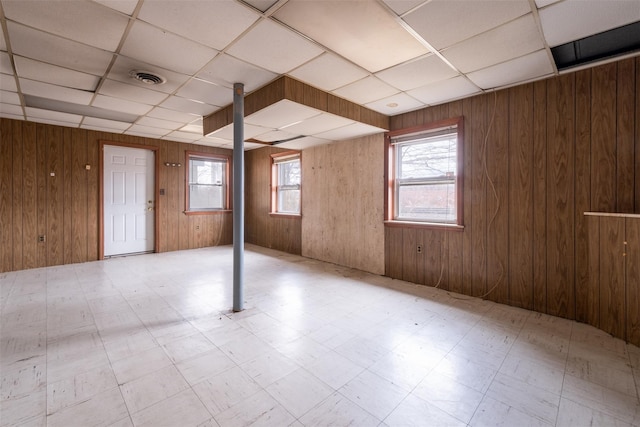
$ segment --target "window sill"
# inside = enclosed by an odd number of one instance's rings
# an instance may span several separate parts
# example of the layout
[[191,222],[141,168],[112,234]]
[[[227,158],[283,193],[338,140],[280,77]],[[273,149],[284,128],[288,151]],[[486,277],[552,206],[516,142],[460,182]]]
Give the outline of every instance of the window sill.
[[270,211],[269,216],[276,218],[285,218],[296,219],[301,218],[301,214],[283,213],[271,212]]
[[456,224],[448,224],[429,222],[407,221],[389,220],[385,220],[383,224],[387,227],[412,228],[432,229],[436,229],[448,231],[456,231],[460,232],[464,230],[464,226]]
[[223,214],[232,213],[232,210],[205,210],[203,211],[184,211],[182,212],[186,215],[210,215]]

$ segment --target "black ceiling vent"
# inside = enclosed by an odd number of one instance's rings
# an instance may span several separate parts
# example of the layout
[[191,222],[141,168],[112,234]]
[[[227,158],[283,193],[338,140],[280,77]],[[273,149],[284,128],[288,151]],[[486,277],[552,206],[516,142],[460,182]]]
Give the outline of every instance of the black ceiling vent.
[[640,52],[640,22],[636,22],[624,26],[600,33],[561,45],[551,48],[552,53],[557,67],[559,71],[580,65],[596,61],[636,52]]
[[139,81],[146,84],[151,85],[165,84],[166,80],[165,78],[161,76],[148,71],[138,70],[131,70],[129,73],[130,76]]

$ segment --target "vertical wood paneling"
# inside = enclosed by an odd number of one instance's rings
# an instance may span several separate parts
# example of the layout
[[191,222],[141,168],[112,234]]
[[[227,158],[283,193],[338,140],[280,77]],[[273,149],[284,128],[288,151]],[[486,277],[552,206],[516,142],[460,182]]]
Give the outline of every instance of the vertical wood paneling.
[[73,217],[72,214],[72,207],[74,196],[72,190],[72,171],[73,167],[72,156],[72,136],[73,130],[69,128],[64,128],[63,139],[63,174],[64,185],[63,208],[63,228],[65,231],[63,234],[63,261],[65,265],[73,262],[73,235],[68,231],[72,230]]
[[[424,278],[424,270],[425,256],[422,254],[417,254],[417,243],[423,244],[423,242],[417,242],[417,234],[418,230],[411,228],[402,229],[403,234],[402,259],[402,280],[403,280],[415,283],[423,283],[418,280],[418,269],[419,267],[422,271],[421,277]],[[431,251],[434,249],[430,247],[426,250]]]
[[12,144],[13,150],[12,170],[13,186],[12,220],[13,236],[10,248],[13,254],[13,261],[12,270],[19,270],[23,269],[23,220],[23,194],[24,190],[23,183],[23,157],[22,122],[16,121],[3,121],[3,128],[10,129],[11,137],[6,139]]
[[599,291],[600,305],[599,328],[617,337],[624,337],[625,319],[625,300],[624,265],[625,261],[623,244],[625,231],[625,218],[609,218],[600,221],[600,262]]
[[[72,191],[74,195],[72,203],[72,217],[73,221],[72,225],[73,247],[72,249],[73,261],[75,263],[88,261],[87,252],[87,224],[88,220],[87,205],[87,172],[84,167],[87,163],[87,132],[83,130],[73,134],[72,143]],[[93,164],[92,167],[97,168],[98,164]]]
[[[458,232],[449,232],[446,237],[446,245],[448,264],[448,286],[450,291],[459,293],[463,292],[464,253],[463,246],[464,233]],[[448,104],[448,117],[458,117],[463,116],[463,101],[458,101]],[[463,162],[467,161],[465,152],[463,152]],[[464,175],[461,181],[464,190]],[[464,151],[466,151],[466,146],[464,146]],[[466,176],[466,172],[462,173]],[[463,196],[467,196],[464,192]],[[462,168],[466,171],[464,167]]]
[[12,271],[13,257],[11,251],[13,245],[12,242],[13,237],[12,233],[13,225],[12,204],[13,200],[12,181],[13,165],[13,153],[12,140],[10,131],[11,123],[7,122],[0,123],[0,272],[8,271]]
[[473,230],[472,217],[472,192],[473,174],[479,172],[473,168],[472,149],[472,143],[474,136],[474,128],[470,125],[475,118],[473,115],[473,104],[470,98],[463,100],[464,134],[464,164],[463,169],[464,177],[463,181],[464,191],[463,196],[464,220],[465,230],[462,237],[463,259],[462,280],[463,278],[461,293],[468,295],[472,295],[472,279],[473,275],[472,252],[472,240],[471,238]]
[[388,260],[388,264],[385,268],[385,275],[395,278],[402,278],[402,254],[404,245],[403,242],[403,228],[387,227],[385,230],[385,243],[386,248],[385,257]]
[[[178,179],[179,184],[177,189],[180,209],[179,210],[179,235],[178,239],[179,243],[179,249],[182,250],[188,249],[192,247],[190,241],[190,230],[192,226],[191,219],[193,217],[182,214],[186,209],[186,176],[185,167],[179,172]],[[186,155],[186,151],[193,151],[189,145],[185,144],[179,144],[181,164],[186,165],[187,160]]]
[[23,237],[23,268],[33,268],[38,266],[37,261],[38,242],[37,217],[38,212],[37,207],[37,176],[36,125],[33,123],[24,123],[23,128]]
[[634,120],[635,110],[635,59],[627,59],[617,63],[617,88],[616,99],[617,103],[616,114],[616,171],[617,175],[615,184],[616,198],[615,212],[633,212],[634,206],[634,185],[628,185],[634,182],[634,152],[635,124]]
[[640,345],[640,219],[634,219],[632,220],[627,218],[625,224],[625,233],[627,238],[626,257],[626,272],[625,276],[627,293],[626,294],[626,314],[627,318],[626,329],[626,339],[637,346]]
[[488,110],[487,95],[472,98],[472,111],[473,119],[471,123],[472,130],[471,149],[472,174],[470,191],[472,204],[465,206],[471,209],[471,257],[472,261],[471,268],[473,273],[471,277],[471,294],[475,296],[484,295],[487,291],[487,198],[486,179],[487,172],[486,157],[488,140],[487,133],[487,116]]
[[509,295],[509,304],[529,309],[533,308],[533,153],[533,96],[533,85],[525,85],[510,90],[509,149],[509,198],[508,202],[509,222],[508,236],[509,240],[509,273],[508,277]]
[[635,146],[634,155],[635,153],[634,180],[635,195],[634,202],[634,212],[640,212],[640,57],[636,57],[635,68],[635,114],[634,118],[635,132]]
[[[163,186],[162,181],[159,187],[165,189],[165,196],[159,196],[159,201],[163,204],[167,220],[167,229],[164,237],[166,240],[166,251],[174,251],[179,249],[179,238],[180,216],[185,216],[181,213],[180,204],[179,190],[180,182],[179,175],[184,173],[186,167],[184,159],[180,159],[180,148],[178,143],[167,143],[167,158],[160,158],[160,164],[159,168],[165,171],[159,171],[161,177],[166,175],[166,181]],[[167,167],[163,165],[165,161],[173,163],[181,163],[183,167]]]
[[[169,244],[169,221],[168,217],[169,213],[168,200],[166,193],[165,196],[158,196],[155,202],[155,208],[157,212],[158,230],[158,242],[157,247],[160,252],[164,252],[168,250]],[[156,155],[160,157],[160,170],[156,171],[158,175],[157,179],[159,187],[166,190],[169,177],[173,172],[170,168],[174,170],[178,168],[164,166],[164,161],[169,158],[168,151],[168,141],[162,141]]]
[[[37,197],[36,206],[37,218],[36,222],[37,226],[37,236],[47,236],[48,227],[47,218],[47,189],[49,178],[49,173],[47,166],[47,156],[48,152],[47,135],[48,126],[39,123],[36,127],[36,187]],[[37,245],[36,266],[43,267],[47,266],[48,242],[43,242],[39,241]]]
[[599,254],[601,245],[600,242],[600,218],[595,216],[590,216],[586,218],[587,222],[588,238],[588,268],[589,274],[587,284],[587,294],[586,317],[585,321],[593,326],[600,327],[600,297],[599,293],[600,279],[600,256]]
[[546,109],[547,101],[547,82],[535,82],[534,87],[533,116],[534,123],[533,158],[533,200],[533,267],[534,309],[544,313],[547,309],[547,246],[546,242],[547,230],[547,220],[546,216],[547,204],[546,192],[547,188],[547,123]]
[[48,167],[46,176],[48,181],[47,190],[47,209],[46,213],[47,223],[47,240],[46,244],[47,256],[47,265],[59,265],[64,263],[64,178],[65,178],[63,170],[64,162],[64,147],[63,128],[59,127],[47,127],[46,141],[41,141],[47,144],[48,150]]

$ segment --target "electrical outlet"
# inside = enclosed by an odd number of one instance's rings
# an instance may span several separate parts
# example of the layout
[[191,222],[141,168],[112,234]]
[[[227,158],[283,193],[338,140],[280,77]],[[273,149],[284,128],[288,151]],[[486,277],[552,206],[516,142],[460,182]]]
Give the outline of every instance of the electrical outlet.
[[42,243],[46,242],[46,235],[40,235],[38,239],[40,243],[41,242]]
[[423,252],[423,246],[422,244],[418,244],[417,247],[417,253],[419,253],[419,254]]
[[195,227],[195,230],[199,230],[200,228],[199,224],[198,226],[197,224]]

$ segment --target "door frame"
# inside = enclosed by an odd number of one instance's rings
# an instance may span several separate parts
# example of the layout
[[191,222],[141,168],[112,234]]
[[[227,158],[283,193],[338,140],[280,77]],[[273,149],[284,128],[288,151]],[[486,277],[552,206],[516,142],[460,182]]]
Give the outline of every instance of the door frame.
[[148,150],[154,152],[154,161],[153,165],[154,171],[154,239],[154,253],[159,252],[159,241],[158,237],[159,231],[159,210],[158,208],[160,200],[159,195],[159,170],[160,162],[158,154],[160,150],[158,146],[127,143],[105,140],[99,140],[99,168],[98,172],[99,182],[99,236],[98,259],[103,261],[104,257],[104,147],[105,145]]

